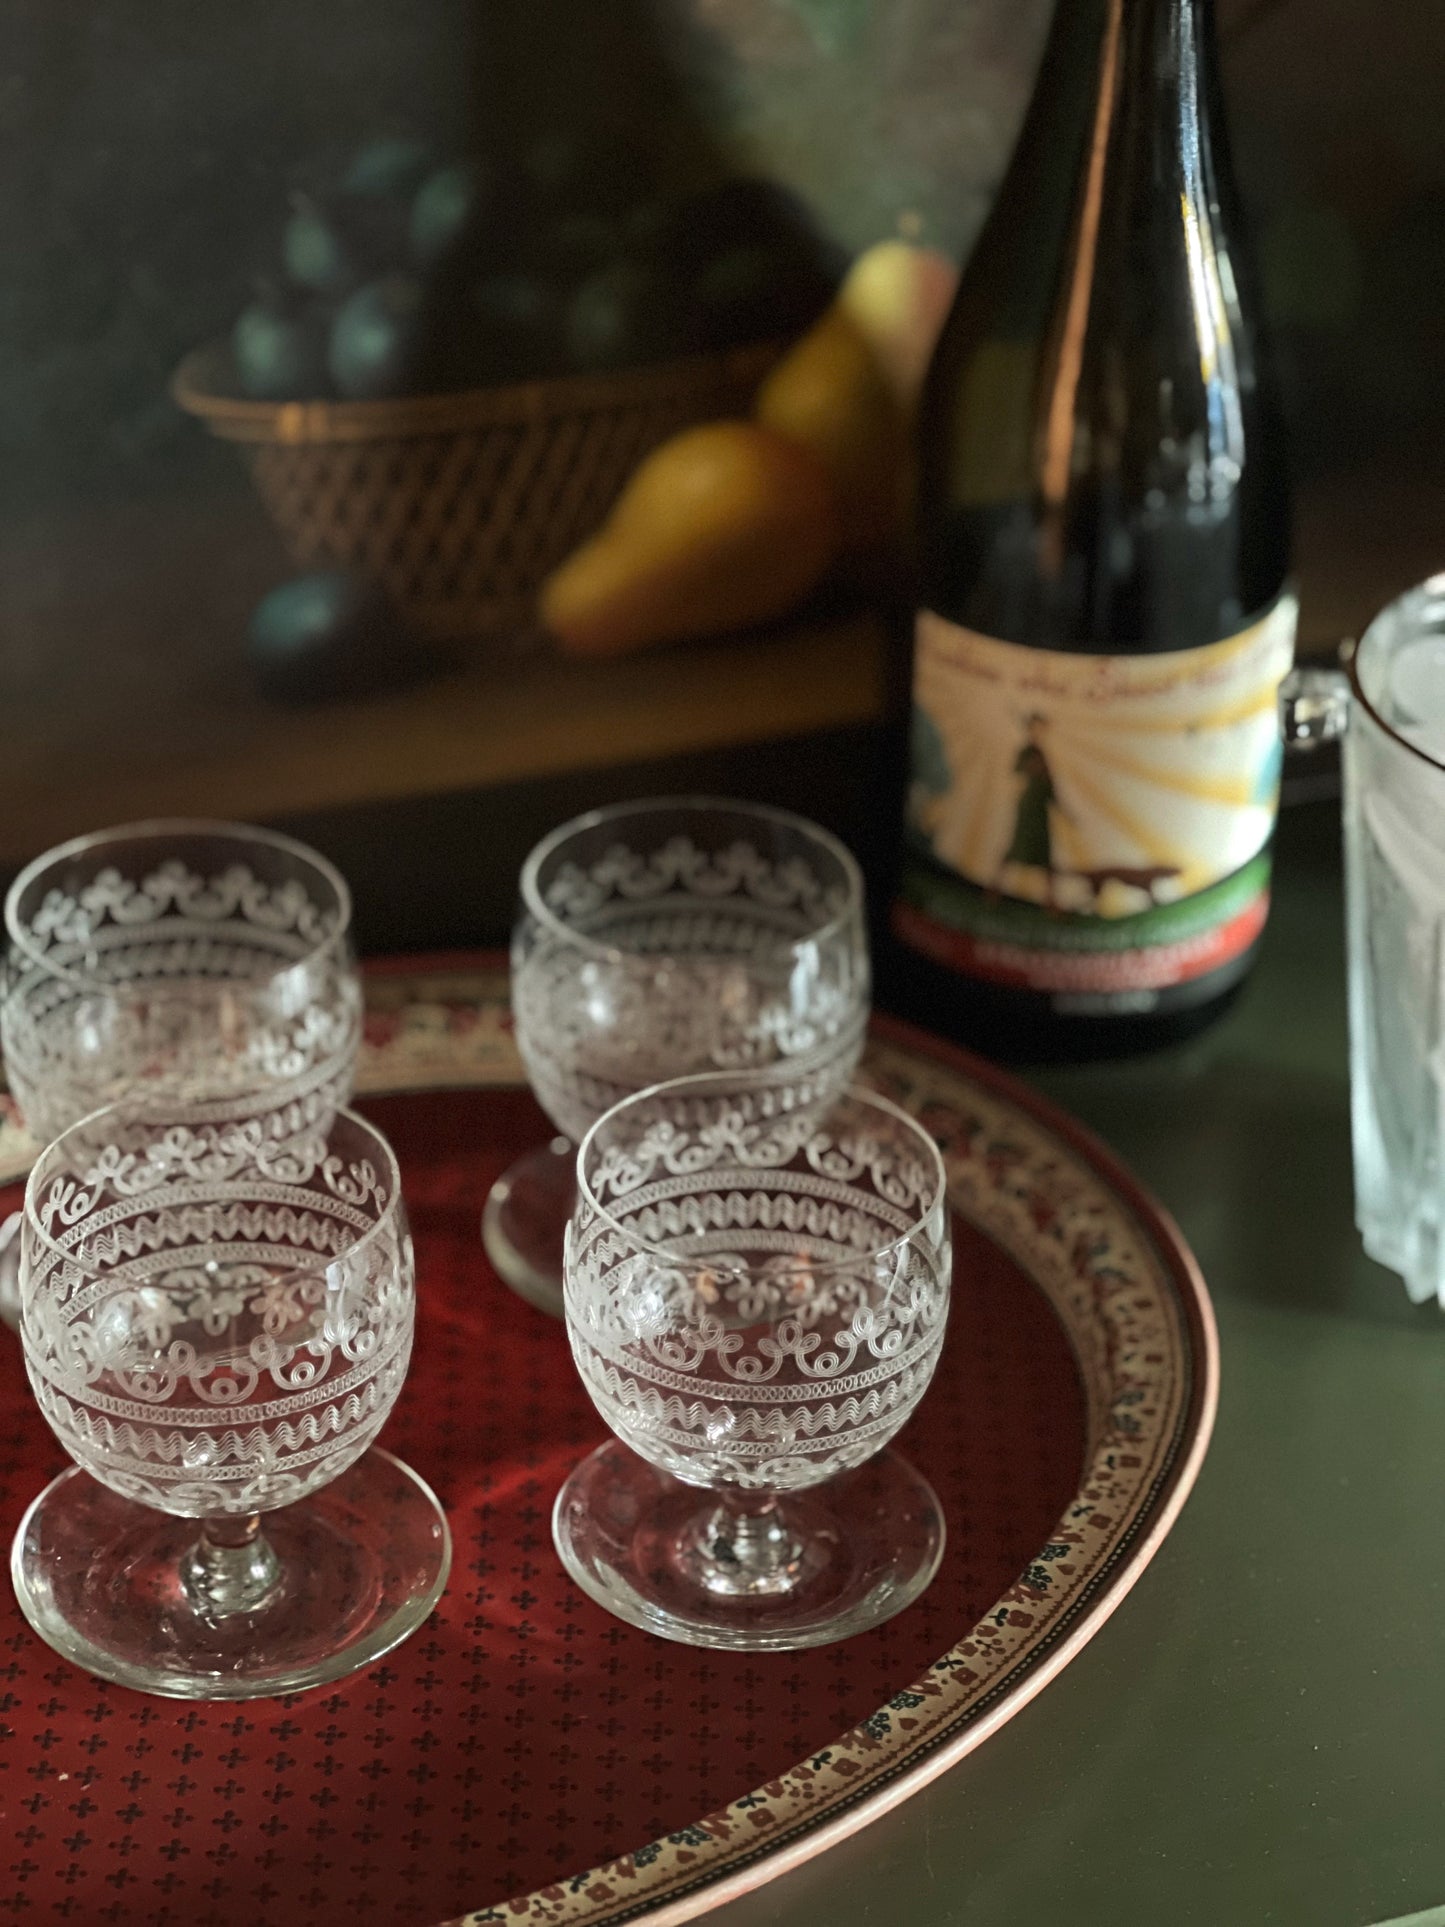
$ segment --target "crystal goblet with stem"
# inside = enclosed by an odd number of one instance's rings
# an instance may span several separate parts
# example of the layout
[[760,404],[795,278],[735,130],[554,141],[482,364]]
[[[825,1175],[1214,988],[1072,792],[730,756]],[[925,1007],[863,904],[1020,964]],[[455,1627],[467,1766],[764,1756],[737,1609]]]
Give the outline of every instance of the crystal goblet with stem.
[[858,1632],[899,1612],[930,1582],[942,1553],[945,1522],[929,1484],[887,1445],[925,1393],[943,1344],[951,1282],[950,1226],[940,1153],[920,1124],[888,1101],[855,1085],[825,1108],[799,1106],[766,1074],[682,1078],[628,1098],[593,1124],[578,1153],[578,1198],[566,1237],[566,1321],[574,1358],[587,1391],[614,1434],[565,1481],[554,1508],[554,1543],[577,1584],[616,1616],[671,1639],[704,1646],[761,1650],[813,1646]]
[[47,1487],[26,1512],[11,1550],[14,1591],[33,1628],[62,1655],[96,1675],[163,1696],[228,1700],[293,1691],[336,1679],[374,1661],[422,1623],[442,1591],[451,1557],[448,1528],[436,1500],[415,1473],[373,1443],[397,1397],[411,1358],[415,1266],[395,1158],[380,1132],[344,1108],[313,1134],[276,1142],[259,1119],[169,1125],[115,1105],[73,1125],[42,1153],[28,1180],[21,1244],[21,1338],[26,1367],[41,1411],[75,1464]]
[[861,872],[845,846],[815,823],[766,806],[705,796],[636,801],[589,813],[557,828],[530,853],[521,876],[521,908],[511,947],[511,983],[516,1039],[533,1091],[559,1135],[512,1166],[492,1189],[483,1220],[484,1243],[497,1271],[521,1296],[560,1317],[562,1309],[562,1237],[575,1195],[575,1148],[595,1118],[627,1095],[667,1078],[710,1070],[772,1067],[803,1096],[822,1101],[847,1086],[861,1052],[869,1007],[870,973]]
[[[19,874],[4,900],[7,948],[0,1008],[0,1041],[10,1088],[30,1134],[43,1145],[92,1110],[114,1101],[199,1124],[257,1117],[274,1140],[324,1126],[353,1090],[363,1004],[350,938],[351,898],[345,880],[321,855],[288,837],[246,825],[196,821],[152,821],[95,832],[47,851]],[[15,1318],[18,1213],[0,1235],[0,1316]]]

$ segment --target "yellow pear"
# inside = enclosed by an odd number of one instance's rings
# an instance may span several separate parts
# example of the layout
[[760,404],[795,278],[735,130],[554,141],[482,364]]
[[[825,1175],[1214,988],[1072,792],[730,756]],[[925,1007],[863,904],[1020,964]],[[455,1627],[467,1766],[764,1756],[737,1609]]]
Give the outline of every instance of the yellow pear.
[[813,452],[824,466],[836,493],[844,541],[865,547],[895,532],[902,514],[908,449],[904,415],[863,331],[842,307],[835,304],[801,337],[763,381],[754,404],[755,419]]
[[913,412],[932,352],[955,293],[959,276],[955,263],[940,251],[892,238],[875,244],[858,256],[847,273],[837,296],[837,306],[848,314],[870,344],[882,374],[906,415]]
[[567,652],[579,655],[615,654],[674,639],[712,634],[760,623],[785,614],[821,581],[838,549],[838,521],[827,473],[812,452],[754,422],[719,421],[685,430],[657,448],[637,467],[602,528],[551,575],[539,591],[539,614]]

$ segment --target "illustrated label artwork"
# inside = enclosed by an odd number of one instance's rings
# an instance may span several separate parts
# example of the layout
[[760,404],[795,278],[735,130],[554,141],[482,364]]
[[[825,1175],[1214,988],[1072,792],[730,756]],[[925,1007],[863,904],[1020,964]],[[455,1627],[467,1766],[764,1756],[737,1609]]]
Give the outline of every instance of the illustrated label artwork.
[[995,641],[924,610],[918,621],[910,824],[913,857],[897,917],[901,933],[918,946],[976,975],[1042,989],[1085,992],[1164,987],[1204,975],[1248,949],[1265,921],[1268,883],[1267,846],[1276,814],[1281,755],[1276,697],[1293,655],[1298,603],[1286,595],[1254,626],[1213,646],[1144,656],[1071,655]]

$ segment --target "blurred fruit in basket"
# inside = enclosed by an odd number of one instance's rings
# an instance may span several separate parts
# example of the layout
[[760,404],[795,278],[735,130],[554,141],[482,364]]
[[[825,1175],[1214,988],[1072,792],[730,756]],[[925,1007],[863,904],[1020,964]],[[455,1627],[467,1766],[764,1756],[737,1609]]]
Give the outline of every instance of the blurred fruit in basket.
[[325,296],[343,293],[355,284],[359,268],[337,222],[330,218],[312,195],[297,193],[293,198],[293,210],[283,230],[281,244],[282,257],[288,277],[299,287]]
[[[796,196],[767,180],[732,178],[680,189],[669,186],[659,156],[632,137],[566,126],[540,129],[518,155],[479,159],[442,154],[410,136],[388,135],[365,143],[342,165],[295,192],[278,240],[288,302],[266,304],[237,328],[234,342],[240,391],[253,399],[369,400],[495,386],[519,380],[650,367],[672,360],[790,338],[807,328],[830,302],[844,265]],[[317,331],[330,333],[327,353],[315,353]]]
[[243,393],[256,400],[301,400],[328,386],[326,359],[328,325],[324,312],[296,296],[265,287],[237,319],[231,337],[232,352]]
[[385,135],[366,142],[354,154],[340,182],[341,193],[361,198],[412,194],[435,159],[429,145],[408,135]]
[[643,459],[601,529],[544,583],[538,602],[542,618],[568,654],[609,656],[676,638],[713,634],[770,620],[786,612],[823,579],[837,551],[839,532],[832,490],[823,466],[811,452],[757,423],[719,422],[684,431]]
[[[544,582],[538,604],[544,621],[569,653],[606,654],[763,621],[785,613],[818,586],[840,552],[889,550],[902,539],[910,482],[908,419],[956,277],[951,262],[929,251],[890,241],[869,250],[854,264],[836,297],[762,380],[750,423],[719,422],[684,431],[652,452],[637,470],[602,528]],[[711,203],[713,230],[733,240],[736,221],[758,204],[750,190]],[[704,275],[743,249],[731,249],[712,258]]]
[[[618,514],[556,577],[548,605],[569,647],[599,651],[769,619],[813,588],[839,544],[839,500],[851,535],[862,514],[842,474],[845,455],[860,472],[872,442],[844,395],[841,426],[822,403],[789,414],[792,443],[760,423],[722,423],[701,444],[675,443],[656,484],[648,465],[626,486],[628,464],[682,424],[748,411],[756,382],[783,341],[807,332],[834,296],[844,264],[796,195],[761,179],[670,182],[664,156],[637,139],[565,127],[542,127],[522,152],[467,159],[397,135],[367,143],[336,167],[313,171],[277,228],[284,286],[258,296],[232,330],[230,366],[209,347],[188,358],[174,389],[181,403],[245,449],[264,501],[297,558],[328,556],[385,583],[416,627],[449,636],[528,620],[539,577],[562,546],[584,539],[623,487]],[[295,587],[253,632],[253,655],[278,685],[331,673],[331,631],[381,622],[330,587]],[[342,527],[318,451],[343,442],[357,457],[345,470],[355,512]],[[354,406],[298,413],[248,408],[253,402],[340,401]],[[329,595],[335,604],[325,623],[300,616]],[[416,410],[366,405],[417,397]],[[462,394],[454,413],[431,399]],[[305,632],[293,646],[284,618]]]
[[895,534],[904,511],[908,440],[903,412],[868,340],[841,304],[835,304],[788,352],[761,385],[755,406],[756,419],[811,450],[822,463],[834,488],[844,537],[851,544],[869,547]]
[[284,702],[306,703],[341,697],[358,697],[404,686],[439,666],[436,654],[416,643],[384,595],[373,585],[346,571],[319,571],[283,583],[263,597],[252,614],[248,632],[249,657],[257,685],[265,695]]
[[375,399],[413,392],[426,358],[427,293],[420,281],[408,275],[391,275],[357,289],[338,309],[331,329],[326,362],[337,391],[348,399]]
[[488,202],[487,182],[479,163],[455,162],[432,171],[421,184],[409,209],[408,232],[412,253],[423,266],[432,267],[440,263],[481,220]]
[[568,305],[564,338],[571,364],[578,369],[599,370],[632,367],[680,353],[674,287],[665,273],[649,263],[624,260],[602,269],[583,281]]
[[363,278],[370,278],[408,266],[410,225],[416,200],[437,160],[427,143],[396,135],[373,140],[357,150],[329,202],[330,212],[349,238]]
[[837,302],[869,342],[880,369],[902,407],[911,415],[917,401],[932,351],[953,299],[958,279],[957,264],[938,251],[893,239],[876,244],[858,257],[843,280]]
[[[426,175],[427,150],[416,142],[394,140],[372,142],[358,152],[339,183],[328,190],[298,191],[292,195],[292,212],[281,234],[281,255],[288,276],[300,287],[328,297],[342,297],[364,281],[409,266],[410,230],[433,178]],[[443,195],[434,189],[422,222],[427,229],[442,219],[436,203]]]

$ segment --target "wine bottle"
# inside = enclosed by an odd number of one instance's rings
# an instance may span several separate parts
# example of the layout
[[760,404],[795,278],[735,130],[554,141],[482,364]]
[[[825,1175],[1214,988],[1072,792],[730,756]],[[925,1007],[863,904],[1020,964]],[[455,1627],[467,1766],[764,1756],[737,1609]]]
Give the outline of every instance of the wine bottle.
[[1292,660],[1297,603],[1291,584],[1287,465],[1226,143],[1211,0],[1060,0],[1030,106],[1008,171],[968,264],[930,366],[919,413],[918,568],[911,773],[901,883],[893,908],[895,1003],[989,1052],[1017,1058],[1080,1057],[1136,1049],[1196,1030],[1222,1007],[1249,967],[1265,922],[1280,763],[1276,692]]

